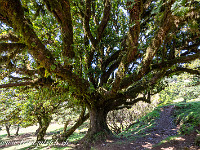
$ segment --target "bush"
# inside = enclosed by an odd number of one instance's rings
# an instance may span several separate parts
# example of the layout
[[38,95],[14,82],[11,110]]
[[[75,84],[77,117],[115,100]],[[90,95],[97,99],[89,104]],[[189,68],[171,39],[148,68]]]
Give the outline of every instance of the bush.
[[159,98],[158,94],[156,95],[155,95],[151,98],[153,99],[151,104],[150,104],[143,102],[139,102],[132,106],[132,108],[128,109],[126,108],[121,110],[117,110],[109,112],[107,119],[108,124],[110,129],[115,133],[118,134],[130,127],[131,124],[133,124],[142,117],[146,115],[148,113],[152,111],[159,103]]

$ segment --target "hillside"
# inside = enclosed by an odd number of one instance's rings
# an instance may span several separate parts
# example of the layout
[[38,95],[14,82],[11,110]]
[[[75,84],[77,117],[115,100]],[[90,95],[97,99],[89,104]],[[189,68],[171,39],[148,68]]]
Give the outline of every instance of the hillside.
[[118,139],[110,140],[105,143],[101,143],[100,145],[96,146],[96,149],[107,150],[120,150],[122,149],[127,150],[131,150],[135,149],[142,150],[148,149],[161,150],[159,149],[168,150],[182,149],[195,150],[200,149],[200,138],[198,134],[200,134],[200,102],[193,102],[189,103],[181,103],[173,105],[169,105],[158,107],[153,111],[147,115],[142,118],[127,130],[120,134],[120,140]]

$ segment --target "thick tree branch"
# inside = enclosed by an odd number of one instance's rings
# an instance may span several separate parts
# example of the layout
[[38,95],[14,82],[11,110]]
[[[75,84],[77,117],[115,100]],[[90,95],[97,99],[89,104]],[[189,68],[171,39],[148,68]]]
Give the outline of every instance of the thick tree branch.
[[106,69],[107,66],[113,61],[117,60],[121,52],[121,50],[119,50],[117,51],[110,56],[106,59],[105,58],[105,62],[104,60],[102,66],[103,70]]
[[[167,69],[178,63],[186,63],[196,59],[200,58],[200,53],[195,54],[190,56],[186,56],[178,57],[172,60],[162,62],[158,64],[154,64],[150,66],[149,67],[147,70],[148,71],[144,74],[148,74],[151,70],[154,70]],[[133,81],[136,82],[137,80],[136,81],[137,77],[137,73],[132,74],[130,77],[127,78],[124,78],[122,84],[121,82],[120,88],[123,88],[124,86],[123,84],[133,83]],[[175,72],[174,70],[173,72]]]
[[[115,95],[115,94],[121,87],[125,88],[132,84],[134,81],[138,81],[139,80],[148,72],[149,66],[150,65],[153,58],[157,52],[157,51],[165,39],[166,36],[169,32],[171,28],[174,24],[174,19],[171,13],[171,4],[175,3],[174,2],[174,0],[172,0],[166,7],[164,13],[164,15],[161,21],[160,22],[160,27],[152,40],[150,46],[147,48],[146,53],[141,63],[141,68],[139,72],[135,74],[135,73],[129,77],[128,78],[133,78],[134,75],[134,80],[130,80],[129,79],[127,83],[127,78],[124,78],[127,66],[127,61],[123,61],[126,60],[127,60],[125,56],[125,59],[122,59],[122,63],[120,65],[116,74],[116,78],[111,90],[110,95]],[[138,12],[135,12],[133,13],[138,15],[143,11],[139,9],[141,9],[140,3],[139,1],[135,4],[135,8],[136,6]],[[129,51],[132,53],[130,59],[131,60],[130,62],[134,60],[134,57],[136,53],[135,54],[134,50]],[[134,31],[131,36],[135,37],[137,40],[138,33],[137,35],[134,29],[133,31]],[[137,42],[139,41],[136,41],[132,43],[134,43],[134,47],[137,48]],[[140,23],[136,23],[137,26],[133,27],[135,29],[135,27],[139,28]],[[127,58],[129,57],[128,55]]]
[[28,49],[30,53],[40,64],[43,67],[49,72],[54,73],[58,76],[67,81],[71,85],[77,88],[79,94],[82,94],[86,92],[89,85],[88,81],[83,79],[79,78],[79,76],[73,73],[69,70],[64,68],[59,63],[55,63],[55,59],[52,55],[49,50],[45,48],[45,47],[37,36],[33,29],[26,19],[24,17],[24,12],[20,2],[20,0],[0,0],[0,13],[2,13],[7,17],[13,22],[15,23],[11,25],[23,36],[25,44],[28,46]]
[[[64,56],[71,58],[72,58],[76,55],[75,54],[73,50],[73,31],[71,15],[70,4],[69,0],[59,0],[63,9],[62,17],[60,17],[62,21],[62,31],[61,29],[63,38],[64,53],[63,51]],[[66,63],[68,63],[67,61]]]
[[31,78],[27,77],[20,77],[22,78],[18,77],[10,76],[8,77],[13,80],[19,80],[17,81],[22,80],[31,80]]
[[[125,108],[127,108],[131,106],[139,101],[143,101],[149,103],[150,103],[150,90],[154,88],[154,87],[158,82],[161,78],[162,79],[165,74],[165,69],[154,74],[153,77],[148,80],[143,80],[139,82],[135,85],[131,87],[126,91],[124,93],[118,94],[117,94],[115,98],[111,99],[109,99],[108,106],[111,110],[120,109],[127,107]],[[138,93],[142,93],[146,90],[148,90],[148,92],[147,97],[143,97],[137,98],[138,97]]]
[[128,108],[130,108],[135,104],[140,101],[147,102],[147,103],[151,103],[150,98],[150,93],[147,98],[145,97],[140,97],[135,99],[128,102],[126,102],[121,106],[116,107],[114,110],[118,110],[126,108],[130,109]]
[[85,110],[82,110],[80,115],[78,119],[74,125],[75,126],[73,126],[64,133],[64,137],[67,139],[70,135],[72,135],[74,131],[84,123],[89,117],[89,113],[88,112],[85,116]]
[[26,75],[30,76],[31,77],[36,75],[34,74],[38,72],[38,70],[31,70],[24,67],[25,68],[16,68],[15,70],[17,74]]
[[19,50],[17,49],[22,49],[26,47],[26,45],[21,43],[0,43],[0,54],[3,52],[9,52],[9,53]]
[[105,6],[104,10],[103,17],[100,24],[97,29],[97,41],[99,42],[101,39],[103,34],[108,22],[110,17],[111,7],[111,0],[105,0]]
[[86,0],[86,9],[84,14],[83,25],[85,32],[90,40],[92,44],[93,48],[96,48],[97,42],[95,38],[93,36],[90,30],[90,26],[89,23],[91,16],[91,0]]
[[165,74],[165,76],[168,76],[172,74],[179,74],[185,72],[189,73],[190,74],[196,75],[200,75],[200,70],[191,69],[187,68],[176,67],[176,68],[172,70],[168,70]]
[[0,41],[7,41],[18,42],[19,40],[19,38],[12,33],[7,33],[9,34],[4,34],[0,35]]
[[132,84],[132,83],[137,81],[139,80],[146,74],[150,71],[150,66],[153,58],[157,52],[157,51],[165,39],[166,36],[169,32],[171,28],[174,24],[174,19],[171,13],[171,9],[170,11],[171,5],[167,7],[164,13],[164,17],[162,18],[160,27],[152,40],[150,46],[147,48],[146,53],[141,63],[140,71],[138,73],[134,73],[130,76],[126,78],[123,79],[120,84],[120,89],[125,88]]
[[196,59],[200,58],[200,53],[198,53],[193,55],[187,56],[176,57],[175,59],[165,61],[158,64],[155,64],[151,65],[152,70],[163,68],[169,68],[176,64],[181,63],[186,63]]
[[157,51],[165,39],[166,36],[169,32],[171,28],[174,24],[174,19],[171,13],[171,9],[170,11],[171,6],[172,5],[168,6],[164,13],[164,16],[161,21],[161,25],[151,42],[150,46],[147,48],[146,53],[142,61],[142,65],[140,71],[139,76],[142,75],[140,76],[144,75],[147,70],[148,70],[149,66],[150,65],[153,58],[157,52]]
[[[66,57],[70,58],[72,59],[75,55],[74,51],[73,50],[73,31],[71,15],[70,4],[69,0],[44,0],[45,3],[49,11],[53,13],[53,14],[57,20],[61,25],[62,30],[61,30],[63,45],[63,56]],[[65,65],[67,66],[68,62],[67,58],[65,61]]]
[[138,47],[138,42],[140,31],[140,25],[141,15],[143,12],[143,7],[142,0],[137,0],[133,2],[129,1],[127,3],[128,6],[128,10],[130,14],[130,25],[128,35],[127,41],[128,51],[127,56],[123,59],[125,59],[123,63],[127,63],[125,64],[127,65],[131,62],[136,59],[136,57],[135,59],[137,53]]
[[31,85],[32,86],[38,83],[36,82],[38,81],[30,81],[26,82],[14,83],[12,83],[4,84],[0,85],[0,89],[3,88],[17,87],[20,86],[26,86]]
[[117,68],[119,66],[120,60],[118,60],[116,61],[109,67],[108,71],[103,72],[103,74],[101,76],[101,81],[100,86],[102,86],[105,82],[106,84],[110,76]]

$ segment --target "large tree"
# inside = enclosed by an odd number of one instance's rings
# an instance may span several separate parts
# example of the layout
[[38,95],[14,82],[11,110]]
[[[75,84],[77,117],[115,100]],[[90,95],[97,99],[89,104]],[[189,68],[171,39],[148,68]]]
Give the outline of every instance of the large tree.
[[[1,75],[2,83],[8,81],[9,83],[1,84],[0,88],[6,88],[18,86],[49,86],[59,81],[67,83],[66,91],[81,102],[77,104],[85,105],[89,111],[90,117],[90,127],[87,136],[91,137],[99,132],[108,135],[111,133],[106,123],[106,117],[109,111],[127,107],[128,108],[139,101],[150,102],[150,98],[154,91],[155,85],[164,77],[175,73],[186,72],[199,75],[200,71],[196,68],[193,69],[185,68],[183,64],[200,58],[199,48],[200,42],[199,33],[200,25],[200,2],[193,0],[113,0],[9,0],[0,0],[0,17],[1,21],[0,50]],[[143,93],[144,96],[140,97],[138,93]]]

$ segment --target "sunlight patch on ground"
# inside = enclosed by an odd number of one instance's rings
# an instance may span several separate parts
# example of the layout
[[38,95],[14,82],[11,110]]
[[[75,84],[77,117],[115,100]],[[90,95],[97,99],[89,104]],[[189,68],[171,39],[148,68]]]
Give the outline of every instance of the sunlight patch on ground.
[[[20,134],[29,133],[35,133],[35,132],[38,128],[40,126],[36,125],[33,125],[35,126],[31,126],[26,128],[20,128],[19,131],[19,136]],[[50,125],[47,130],[47,132],[55,131],[56,130],[61,128],[65,125],[55,124],[50,124]],[[0,131],[0,135],[8,134],[7,133],[5,129],[5,127],[1,128],[4,129]],[[16,129],[14,129],[11,127],[10,133],[12,134],[10,135],[14,135],[16,131]]]
[[11,150],[22,149],[30,146],[30,144],[24,144],[20,145],[16,146],[16,145],[3,148],[0,149],[2,150]]
[[152,149],[153,146],[154,145],[148,142],[145,142],[145,145],[142,145],[142,147],[150,149]]
[[80,133],[88,131],[88,128],[84,128],[79,130],[77,128],[75,132],[78,133]]
[[185,139],[181,137],[178,137],[173,140],[181,141],[185,141]]
[[[34,125],[36,126],[33,126],[25,128],[20,128],[19,130],[19,134],[30,133],[34,133],[38,128],[38,126]],[[8,134],[7,133],[5,129],[5,127],[4,126],[0,132],[0,135]],[[11,135],[15,134],[16,133],[16,129],[13,129],[11,125],[11,130],[10,131]]]
[[115,142],[112,140],[106,140],[106,142],[111,143]]
[[[39,127],[35,125],[25,128],[20,128],[19,133],[20,136],[13,137],[17,129],[11,128],[11,136],[9,139],[6,135],[8,134],[7,133],[5,130],[5,126],[0,132],[1,137],[2,136],[5,135],[5,136],[1,138],[2,141],[0,145],[0,149],[5,150],[10,150],[23,149],[27,149],[36,142],[36,138],[37,137],[33,136],[35,132],[38,128]],[[57,130],[63,128],[63,125],[57,124],[50,124],[50,125],[47,131],[48,132],[56,131]],[[40,145],[42,146],[33,148],[34,149],[49,149],[50,145],[49,147],[48,144],[42,144]],[[45,135],[45,139],[47,140],[47,143],[51,141],[51,135]],[[60,148],[63,150],[66,149],[72,149],[69,147],[62,148],[64,147]],[[51,147],[50,149],[56,150],[57,149],[61,149],[59,148],[55,148]],[[68,145],[69,144],[65,145],[68,146]],[[3,143],[6,142],[8,143]]]
[[174,147],[169,147],[167,148],[161,148],[161,150],[174,150]]
[[178,98],[180,99],[173,100],[173,102],[178,103],[179,102],[183,102],[184,100],[184,98]]
[[55,131],[56,130],[64,127],[63,123],[62,125],[60,124],[50,124],[50,125],[47,130],[47,132]]

